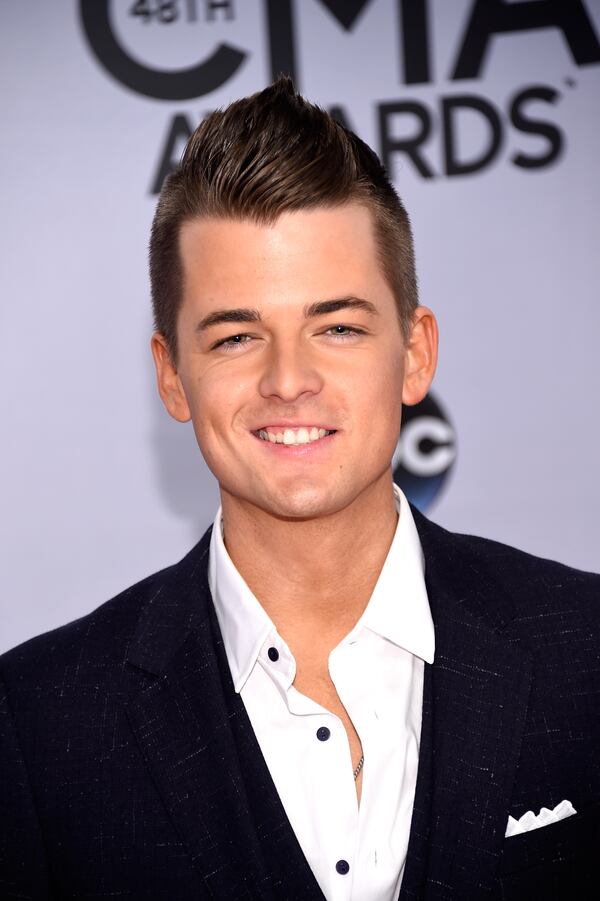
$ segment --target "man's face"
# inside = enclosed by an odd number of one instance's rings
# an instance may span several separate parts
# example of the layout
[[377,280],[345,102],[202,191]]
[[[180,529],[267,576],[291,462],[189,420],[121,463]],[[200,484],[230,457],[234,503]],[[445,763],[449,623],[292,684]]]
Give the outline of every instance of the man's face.
[[341,511],[390,475],[390,462],[398,438],[408,355],[400,331],[394,297],[384,278],[377,257],[370,211],[358,204],[282,214],[272,226],[243,221],[207,219],[184,223],[179,240],[184,275],[183,296],[177,324],[178,364],[166,388],[160,365],[169,367],[163,352],[159,369],[160,391],[170,412],[180,420],[191,418],[203,457],[220,484],[224,502],[251,505],[277,517],[314,518]]

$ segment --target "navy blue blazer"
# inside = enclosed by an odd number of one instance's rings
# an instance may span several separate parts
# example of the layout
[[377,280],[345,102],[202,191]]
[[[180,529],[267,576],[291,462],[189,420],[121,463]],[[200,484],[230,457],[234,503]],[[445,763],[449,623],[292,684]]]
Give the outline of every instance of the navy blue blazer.
[[[209,532],[181,562],[146,579],[85,617],[27,642],[0,657],[0,899],[227,899],[306,901],[323,898],[282,807],[240,697],[234,691],[207,583]],[[600,851],[600,644],[598,624],[599,577],[536,558],[494,542],[447,532],[414,512],[426,559],[426,583],[437,636],[435,662],[425,670],[421,749],[408,855],[399,901],[470,901],[474,899],[586,899],[599,896],[596,858]],[[570,799],[578,814],[558,823],[505,840],[507,817],[552,806]]]

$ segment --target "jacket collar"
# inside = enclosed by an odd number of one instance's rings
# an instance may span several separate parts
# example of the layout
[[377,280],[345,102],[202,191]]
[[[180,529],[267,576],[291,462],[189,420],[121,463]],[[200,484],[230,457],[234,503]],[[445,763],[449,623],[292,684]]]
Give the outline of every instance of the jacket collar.
[[181,561],[151,577],[152,589],[140,615],[135,633],[128,650],[128,662],[140,669],[155,675],[162,675],[173,660],[188,637],[196,632],[209,616],[210,600],[206,578],[211,532],[211,527]]

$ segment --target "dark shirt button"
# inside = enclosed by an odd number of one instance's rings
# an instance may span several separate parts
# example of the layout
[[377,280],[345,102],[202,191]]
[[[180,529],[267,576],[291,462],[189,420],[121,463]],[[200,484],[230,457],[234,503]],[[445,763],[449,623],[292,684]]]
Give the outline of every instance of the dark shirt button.
[[322,726],[317,730],[316,735],[319,740],[323,742],[328,740],[331,734],[330,729],[324,726]]
[[341,875],[345,875],[349,872],[350,866],[346,860],[340,859],[336,864],[336,871]]
[[278,650],[274,647],[270,647],[268,650],[268,656],[271,661],[276,662],[279,658],[279,654]]

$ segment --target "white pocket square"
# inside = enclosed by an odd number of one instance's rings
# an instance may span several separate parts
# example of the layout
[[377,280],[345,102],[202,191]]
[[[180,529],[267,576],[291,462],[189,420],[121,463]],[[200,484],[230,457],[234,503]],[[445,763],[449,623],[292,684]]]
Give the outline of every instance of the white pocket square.
[[510,837],[542,827],[559,821],[575,814],[576,811],[570,801],[564,800],[558,803],[553,810],[543,807],[537,816],[532,811],[528,811],[517,820],[511,816],[508,817],[508,822],[505,837]]

